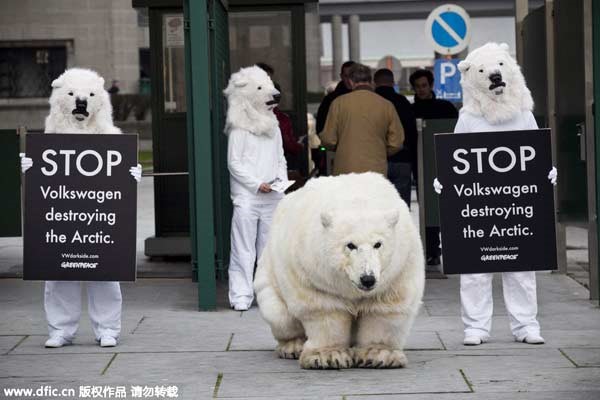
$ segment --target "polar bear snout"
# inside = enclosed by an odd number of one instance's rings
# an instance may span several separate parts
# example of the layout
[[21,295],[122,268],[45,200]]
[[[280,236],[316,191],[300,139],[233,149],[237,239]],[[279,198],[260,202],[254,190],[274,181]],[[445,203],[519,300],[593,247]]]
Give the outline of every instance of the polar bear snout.
[[87,110],[88,103],[86,99],[82,99],[78,96],[75,101],[75,107],[72,111],[73,116],[74,115],[77,120],[81,121],[87,117],[89,116],[89,114]]
[[360,277],[360,283],[359,288],[362,290],[369,291],[373,289],[375,287],[377,279],[376,278],[373,274],[365,274]]
[[[506,87],[506,83],[503,81],[502,76],[500,72],[495,72],[489,75],[489,79],[491,82],[490,87],[489,85],[489,90],[494,90],[498,88]],[[502,90],[498,91],[500,92],[496,92],[496,94],[501,94]]]

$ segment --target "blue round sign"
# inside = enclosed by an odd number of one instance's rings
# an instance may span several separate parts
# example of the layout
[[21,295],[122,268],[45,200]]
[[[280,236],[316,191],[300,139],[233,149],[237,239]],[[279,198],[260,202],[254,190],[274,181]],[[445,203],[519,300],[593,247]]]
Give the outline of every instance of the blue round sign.
[[470,39],[470,20],[468,15],[462,7],[451,4],[438,7],[431,12],[426,23],[426,34],[433,46],[436,52],[447,55],[457,54],[468,46]]

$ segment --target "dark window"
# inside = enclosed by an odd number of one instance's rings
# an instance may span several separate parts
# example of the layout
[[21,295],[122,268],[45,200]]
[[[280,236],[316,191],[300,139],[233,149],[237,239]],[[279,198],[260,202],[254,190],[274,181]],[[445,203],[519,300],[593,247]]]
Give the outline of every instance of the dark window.
[[51,82],[66,70],[67,56],[66,47],[0,47],[0,98],[19,98],[48,97],[51,92]]

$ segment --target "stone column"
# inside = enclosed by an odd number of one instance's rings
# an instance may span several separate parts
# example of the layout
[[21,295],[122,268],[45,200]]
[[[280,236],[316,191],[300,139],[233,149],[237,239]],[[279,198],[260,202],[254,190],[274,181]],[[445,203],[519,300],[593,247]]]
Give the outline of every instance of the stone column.
[[360,17],[357,15],[351,15],[348,21],[349,43],[349,54],[350,60],[360,63],[361,62],[360,51]]
[[333,15],[331,21],[332,43],[332,53],[333,59],[332,68],[332,80],[339,80],[339,75],[343,61],[342,60],[343,54],[342,49],[342,17],[339,15]]

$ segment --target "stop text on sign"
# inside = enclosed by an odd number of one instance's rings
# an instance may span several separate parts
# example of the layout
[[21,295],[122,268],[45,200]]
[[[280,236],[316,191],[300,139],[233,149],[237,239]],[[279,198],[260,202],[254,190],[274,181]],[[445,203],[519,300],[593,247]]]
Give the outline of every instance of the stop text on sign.
[[[484,158],[489,167],[496,172],[503,173],[510,171],[515,167],[518,160],[521,171],[526,171],[526,164],[535,158],[536,152],[532,146],[520,146],[518,154],[510,148],[503,146],[493,148],[490,152],[487,147],[472,148],[468,150],[463,148],[456,149],[453,153],[453,159],[463,166],[454,165],[452,169],[455,173],[463,175],[469,172],[471,168],[471,163],[475,162],[477,169],[477,173],[484,173]],[[503,166],[498,165],[497,156],[503,154],[507,155],[509,160],[508,164]],[[486,153],[487,157],[483,158]],[[467,156],[471,159],[470,161]]]
[[[88,149],[77,153],[77,150],[61,150],[57,151],[53,149],[48,149],[42,152],[42,160],[48,165],[41,168],[42,173],[46,176],[52,176],[63,170],[64,176],[70,176],[72,161],[75,160],[75,168],[82,176],[95,176],[99,174],[105,169],[106,176],[111,176],[112,172],[112,168],[120,164],[122,160],[122,156],[119,151],[111,150],[107,150],[105,158],[97,151]],[[86,170],[82,165],[84,158],[95,160],[95,163],[92,169]]]

